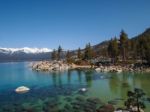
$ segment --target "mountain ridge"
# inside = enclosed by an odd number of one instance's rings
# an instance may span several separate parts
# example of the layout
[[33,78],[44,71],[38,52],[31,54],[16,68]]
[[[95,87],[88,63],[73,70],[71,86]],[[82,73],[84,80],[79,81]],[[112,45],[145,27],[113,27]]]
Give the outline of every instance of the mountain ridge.
[[50,59],[51,53],[52,50],[47,48],[31,48],[27,47],[19,48],[4,48],[0,47],[0,62],[8,62],[23,61],[33,61],[46,60]]
[[19,48],[6,48],[0,47],[0,52],[2,53],[11,54],[19,52],[29,53],[27,54],[32,53],[43,53],[50,52],[53,50],[46,48],[31,48],[27,47]]

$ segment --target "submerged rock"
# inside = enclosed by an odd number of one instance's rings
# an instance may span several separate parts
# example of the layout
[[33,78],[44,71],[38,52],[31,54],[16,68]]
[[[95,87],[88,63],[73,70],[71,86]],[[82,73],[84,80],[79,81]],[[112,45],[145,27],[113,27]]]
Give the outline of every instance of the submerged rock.
[[81,92],[86,92],[88,90],[86,88],[82,88],[78,91]]
[[67,97],[63,99],[67,101],[67,102],[71,102],[72,100],[72,98],[71,97]]
[[101,100],[97,98],[88,98],[87,101],[92,103],[95,104],[102,104]]
[[114,100],[110,100],[112,101],[108,101],[108,104],[115,105],[117,105],[118,101]]
[[96,110],[96,112],[114,112],[115,108],[112,106],[114,105],[108,104],[105,105]]
[[123,71],[123,70],[124,69],[119,66],[99,66],[101,67],[94,69],[98,72],[118,72],[119,73]]
[[75,99],[80,102],[84,102],[85,100],[86,99],[82,96],[77,96]]
[[118,108],[113,112],[130,112],[130,111],[122,108]]
[[129,87],[129,84],[127,82],[123,82],[122,85],[124,87]]
[[25,93],[29,91],[30,89],[29,88],[24,86],[21,86],[17,88],[16,87],[15,92],[20,93]]

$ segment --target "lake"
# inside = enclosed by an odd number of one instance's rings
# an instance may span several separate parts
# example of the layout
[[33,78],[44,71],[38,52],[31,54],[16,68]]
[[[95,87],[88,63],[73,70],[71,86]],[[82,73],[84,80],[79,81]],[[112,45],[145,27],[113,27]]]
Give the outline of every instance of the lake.
[[[100,101],[95,106],[101,106],[106,103],[112,104],[116,107],[123,107],[125,101],[127,97],[127,91],[135,88],[139,88],[143,89],[148,98],[150,95],[150,73],[99,73],[93,70],[72,70],[60,72],[38,72],[34,71],[29,67],[30,63],[28,62],[13,62],[11,63],[0,63],[0,112],[78,112],[87,112],[84,107],[87,109],[90,101],[90,99],[98,99],[94,101]],[[20,86],[26,86],[30,88],[29,92],[22,94],[15,93],[15,89]],[[145,101],[146,107],[145,111],[150,112],[150,103],[147,101]],[[85,88],[88,90],[82,93],[81,88]]]

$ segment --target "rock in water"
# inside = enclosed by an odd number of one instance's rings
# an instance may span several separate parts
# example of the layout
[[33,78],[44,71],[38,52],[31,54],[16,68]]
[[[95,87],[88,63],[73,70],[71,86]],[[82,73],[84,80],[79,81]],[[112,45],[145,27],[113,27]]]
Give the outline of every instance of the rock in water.
[[25,93],[29,91],[30,89],[29,88],[24,86],[21,86],[15,89],[16,94],[17,93]]
[[78,91],[85,92],[88,90],[86,88],[82,88]]

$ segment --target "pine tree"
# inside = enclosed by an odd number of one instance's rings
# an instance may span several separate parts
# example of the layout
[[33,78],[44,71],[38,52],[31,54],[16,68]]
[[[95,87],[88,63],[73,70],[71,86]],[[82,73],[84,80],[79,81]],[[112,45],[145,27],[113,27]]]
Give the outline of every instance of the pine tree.
[[142,61],[142,63],[145,59],[150,65],[150,38],[147,37],[149,36],[142,35],[140,39],[138,40],[138,44],[137,48],[138,50],[138,54],[140,58]]
[[128,49],[128,37],[126,33],[122,30],[120,36],[120,52],[122,56],[122,60],[125,61],[126,61]]
[[118,45],[118,41],[116,37],[113,39],[111,39],[110,43],[109,41],[108,50],[109,55],[112,59],[112,62],[115,63],[117,62],[117,57],[119,52]]
[[143,90],[137,88],[136,87],[132,93],[132,91],[128,91],[127,95],[128,97],[127,101],[125,101],[125,107],[126,105],[127,109],[132,110],[132,107],[137,107],[137,111],[135,112],[140,112],[140,109],[144,109],[145,107],[145,103],[144,105],[143,99],[145,95],[145,92],[144,94]]
[[54,49],[51,55],[51,59],[53,60],[57,60],[57,53],[55,49]]
[[148,64],[150,65],[150,38],[146,40],[148,41],[145,43],[145,58]]
[[137,47],[137,42],[138,41],[134,40],[129,41],[131,42],[131,49],[130,50],[132,59],[135,60],[136,60],[138,56]]
[[90,43],[86,45],[84,54],[84,58],[85,60],[89,60],[93,58],[93,53],[94,55],[93,49],[91,47]]
[[58,55],[57,53],[58,57],[57,55],[59,61],[61,58],[62,47],[59,45],[58,50]]
[[138,42],[138,54],[141,60],[142,60],[142,64],[144,59],[145,59],[146,55],[146,52],[145,49],[146,51],[145,47],[146,43],[146,39],[142,37],[141,37]]
[[79,47],[77,54],[78,59],[81,59],[82,57],[81,49]]
[[68,50],[66,54],[66,59],[67,63],[71,63],[72,62],[71,55],[70,51]]
[[86,45],[84,53],[84,59],[88,59],[88,45]]

